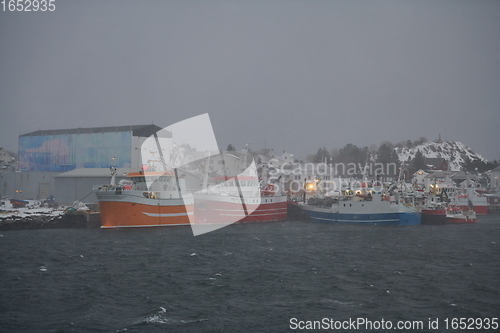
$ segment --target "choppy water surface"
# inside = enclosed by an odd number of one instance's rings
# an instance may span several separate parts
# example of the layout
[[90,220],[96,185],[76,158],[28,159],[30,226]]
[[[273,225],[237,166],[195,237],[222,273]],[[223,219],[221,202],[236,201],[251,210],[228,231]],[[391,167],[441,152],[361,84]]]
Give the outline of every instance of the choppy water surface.
[[290,331],[290,318],[305,321],[328,319],[341,320],[364,318],[375,321],[421,320],[427,324],[429,320],[439,318],[441,332],[446,318],[485,318],[500,317],[500,216],[489,215],[470,225],[417,226],[405,227],[336,225],[295,221],[234,225],[194,238],[189,227],[160,228],[124,230],[76,229],[13,231],[3,233],[0,239],[0,332],[267,332]]

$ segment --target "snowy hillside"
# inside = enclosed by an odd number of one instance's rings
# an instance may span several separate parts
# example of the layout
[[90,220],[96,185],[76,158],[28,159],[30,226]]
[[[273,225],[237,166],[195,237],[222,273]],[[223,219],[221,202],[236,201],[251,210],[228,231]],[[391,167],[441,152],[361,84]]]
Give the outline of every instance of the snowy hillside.
[[466,160],[467,156],[471,161],[478,160],[485,162],[488,161],[480,155],[475,153],[468,147],[461,142],[453,141],[446,141],[442,142],[426,142],[413,148],[394,148],[399,158],[399,162],[410,162],[415,156],[418,150],[427,158],[444,158],[449,164],[452,171],[457,171],[461,170],[462,163]]

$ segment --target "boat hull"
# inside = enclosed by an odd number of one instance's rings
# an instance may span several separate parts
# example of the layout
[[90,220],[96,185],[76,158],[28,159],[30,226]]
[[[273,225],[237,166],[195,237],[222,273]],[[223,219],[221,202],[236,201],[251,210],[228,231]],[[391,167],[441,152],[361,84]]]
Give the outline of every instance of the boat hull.
[[371,225],[417,225],[421,224],[421,212],[395,212],[373,213],[339,213],[327,208],[311,207],[312,206],[303,205],[304,214],[312,221],[332,223],[339,223]]
[[475,223],[477,222],[476,218],[471,218],[453,217],[448,217],[447,215],[446,220],[446,224],[462,224]]
[[193,202],[186,202],[182,199],[177,198],[171,199],[154,199],[143,197],[142,192],[134,191],[125,191],[120,194],[110,191],[95,192],[98,199],[101,218],[101,228],[149,227],[190,225],[189,216],[193,214]]
[[298,202],[289,200],[287,203],[287,219],[296,220],[302,220],[306,218],[303,211],[300,207]]
[[264,222],[285,220],[287,216],[287,200],[286,196],[278,196],[257,198],[244,198],[245,205],[242,204],[239,197],[230,196],[194,195],[195,202],[194,219],[195,223],[204,224],[204,223],[215,224],[222,224],[254,222]]
[[446,210],[444,209],[423,209],[422,212],[422,219],[421,224],[424,225],[442,225],[446,223]]

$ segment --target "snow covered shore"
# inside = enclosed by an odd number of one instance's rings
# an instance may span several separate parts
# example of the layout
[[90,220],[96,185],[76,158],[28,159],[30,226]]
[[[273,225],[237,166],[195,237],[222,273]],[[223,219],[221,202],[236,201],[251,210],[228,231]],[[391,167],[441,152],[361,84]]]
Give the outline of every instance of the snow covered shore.
[[48,216],[57,217],[63,214],[66,207],[62,206],[58,208],[52,208],[44,206],[42,201],[36,200],[25,200],[29,203],[23,207],[17,208],[12,205],[9,199],[2,199],[0,202],[0,220],[9,219],[20,219],[28,217],[43,216]]
[[100,226],[100,219],[98,213],[89,213],[76,211],[72,213],[65,213],[67,207],[63,206],[56,208],[45,207],[41,201],[35,200],[25,200],[29,202],[24,207],[16,208],[11,204],[9,199],[2,199],[0,202],[0,231],[11,230],[41,229],[50,228],[87,228]]

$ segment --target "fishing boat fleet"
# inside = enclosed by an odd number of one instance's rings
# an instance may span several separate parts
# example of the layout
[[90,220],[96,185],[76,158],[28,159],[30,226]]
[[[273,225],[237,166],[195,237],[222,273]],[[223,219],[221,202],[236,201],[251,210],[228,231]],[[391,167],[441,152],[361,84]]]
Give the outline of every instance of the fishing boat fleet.
[[476,212],[471,202],[465,205],[457,205],[453,200],[457,194],[452,193],[449,188],[433,187],[429,189],[416,189],[410,184],[401,183],[383,184],[377,181],[373,187],[369,181],[362,181],[359,189],[354,193],[348,188],[334,196],[315,196],[299,205],[309,219],[322,222],[386,225],[430,225],[460,223],[476,223]]
[[433,183],[428,189],[416,188],[408,183],[385,183],[374,180],[343,180],[344,188],[324,193],[319,188],[312,193],[302,190],[293,193],[284,189],[284,184],[279,181],[280,177],[274,177],[275,181],[268,181],[267,169],[265,165],[259,168],[253,165],[239,175],[231,176],[226,175],[211,177],[207,174],[202,181],[205,185],[194,191],[187,188],[185,175],[179,175],[179,170],[161,171],[142,170],[127,174],[127,179],[115,184],[113,180],[108,184],[99,186],[95,191],[99,204],[102,224],[102,228],[114,228],[189,225],[207,226],[212,225],[227,225],[232,223],[263,222],[285,220],[294,209],[299,209],[309,220],[318,222],[384,225],[403,225],[470,223],[476,223],[476,214],[483,214],[484,210],[482,205],[474,205],[474,202],[484,203],[486,199],[481,200],[482,191],[463,191],[453,186]]
[[[119,228],[191,225],[195,235],[210,231],[232,223],[282,221],[293,212],[299,212],[308,219],[315,222],[405,226],[427,224],[476,223],[476,214],[485,214],[487,205],[485,192],[473,187],[458,188],[449,180],[434,181],[427,184],[419,184],[415,181],[406,184],[401,173],[396,181],[384,182],[365,173],[360,179],[339,179],[338,188],[330,189],[320,186],[321,181],[314,180],[314,192],[309,189],[310,181],[304,180],[302,185],[293,190],[285,185],[284,174],[270,163],[257,163],[245,153],[238,167],[228,168],[228,162],[236,153],[214,151],[195,149],[194,144],[178,143],[172,139],[175,128],[167,128],[170,134],[160,140],[161,136],[155,134],[143,143],[143,166],[141,170],[127,174],[125,179],[115,182],[116,170],[111,169],[111,184],[96,186],[95,191],[99,204],[102,228]],[[205,119],[197,118],[209,126]]]

